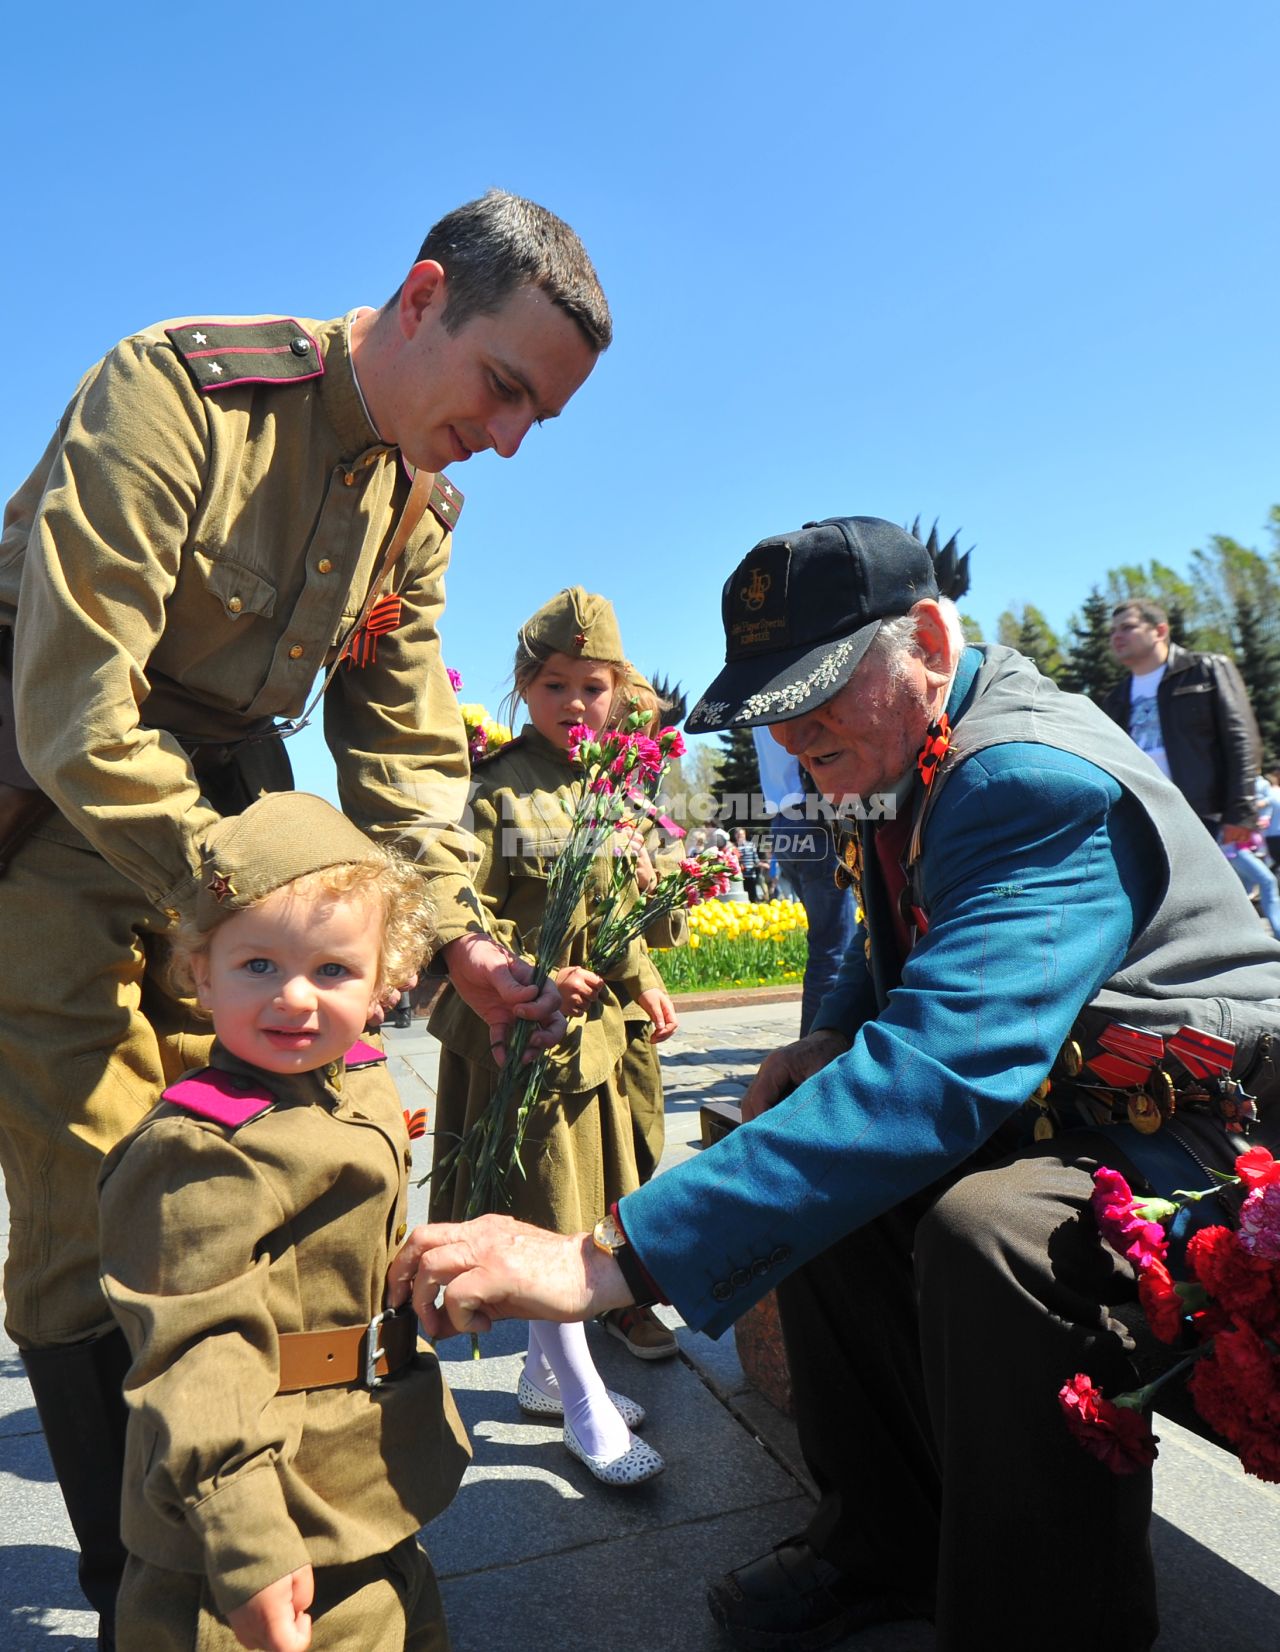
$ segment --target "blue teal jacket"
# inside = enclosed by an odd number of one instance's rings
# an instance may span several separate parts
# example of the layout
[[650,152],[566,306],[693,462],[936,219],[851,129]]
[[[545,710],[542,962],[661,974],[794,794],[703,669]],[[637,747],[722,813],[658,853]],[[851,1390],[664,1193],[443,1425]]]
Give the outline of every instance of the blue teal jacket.
[[[838,1028],[853,1039],[851,1048],[766,1113],[619,1202],[623,1227],[646,1269],[691,1326],[717,1336],[781,1277],[967,1160],[1042,1082],[1079,1013],[1117,968],[1158,897],[1164,861],[1145,813],[1111,776],[1087,761],[1047,745],[1018,743],[988,747],[960,763],[933,811],[920,865],[930,928],[911,953],[880,1011],[860,928],[818,1016],[817,1028]],[[952,722],[959,725],[982,657],[966,649],[948,704]]]

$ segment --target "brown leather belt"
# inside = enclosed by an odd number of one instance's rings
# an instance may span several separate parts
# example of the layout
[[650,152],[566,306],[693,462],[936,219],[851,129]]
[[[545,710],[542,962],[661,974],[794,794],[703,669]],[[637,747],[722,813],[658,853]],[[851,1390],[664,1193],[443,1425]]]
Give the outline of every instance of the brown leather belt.
[[410,1305],[396,1310],[388,1310],[375,1316],[368,1324],[306,1333],[281,1333],[278,1339],[280,1376],[277,1392],[284,1393],[357,1384],[372,1388],[410,1362],[417,1347],[417,1321]]

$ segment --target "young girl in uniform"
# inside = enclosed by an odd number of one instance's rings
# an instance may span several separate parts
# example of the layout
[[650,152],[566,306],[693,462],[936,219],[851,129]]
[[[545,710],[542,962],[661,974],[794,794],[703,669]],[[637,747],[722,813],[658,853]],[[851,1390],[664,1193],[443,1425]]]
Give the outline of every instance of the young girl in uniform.
[[[530,721],[518,737],[476,766],[473,825],[480,860],[472,876],[500,940],[525,957],[533,957],[545,909],[548,874],[567,837],[568,816],[582,785],[568,753],[569,731],[581,723],[598,733],[606,727],[627,681],[627,665],[611,604],[573,586],[537,612],[518,633],[513,697],[524,701]],[[619,1198],[638,1186],[631,1112],[618,1076],[627,1041],[621,1001],[634,998],[658,1021],[662,983],[640,947],[634,945],[608,982],[586,968],[593,923],[590,899],[580,904],[556,977],[569,1027],[568,1038],[554,1049],[544,1093],[530,1118],[522,1152],[523,1176],[515,1171],[507,1180],[510,1214],[566,1234],[591,1229]],[[607,1390],[592,1360],[583,1326],[530,1322],[528,1353],[516,1398],[528,1413],[564,1417],[564,1445],[599,1479],[611,1485],[633,1485],[662,1471],[662,1458],[630,1431],[644,1420],[640,1406]],[[431,1016],[430,1029],[441,1041],[436,1130],[438,1156],[455,1144],[487,1106],[498,1079],[486,1025],[448,990]],[[434,1221],[461,1219],[469,1186],[465,1165],[452,1175],[436,1170],[430,1214]],[[639,870],[653,876],[642,853]],[[600,867],[599,892],[608,868]]]
[[[679,1027],[674,1006],[664,987],[649,1002],[659,1012],[657,1016],[633,998],[622,1004],[627,1038],[620,1076],[630,1106],[638,1178],[641,1185],[651,1179],[657,1168],[665,1146],[665,1096],[656,1046],[671,1036]],[[600,1318],[604,1328],[636,1357],[649,1362],[674,1356],[679,1349],[675,1335],[648,1306],[632,1306],[607,1312]],[[615,723],[636,712],[647,713],[650,721],[638,731],[656,740],[663,725],[663,712],[671,710],[671,702],[660,699],[652,684],[632,667],[621,707],[615,710]],[[689,922],[679,909],[656,921],[638,942],[647,960],[649,946],[670,947],[687,943]],[[655,852],[656,869],[660,874],[665,869],[662,855]]]
[[431,938],[422,876],[376,845],[327,803],[301,793],[268,794],[209,832],[195,924],[178,937],[176,972],[212,1017],[216,1036],[208,1068],[185,1075],[105,1161],[100,1184],[103,1287],[131,1345],[122,1534],[128,1555],[116,1618],[119,1652],[233,1651],[238,1644],[288,1652],[440,1652],[447,1644],[439,1589],[416,1534],[453,1496],[468,1458],[466,1437],[432,1351],[419,1349],[412,1312],[383,1313],[386,1269],[404,1233],[410,1138],[382,1053],[360,1037],[373,1008],[417,969]]

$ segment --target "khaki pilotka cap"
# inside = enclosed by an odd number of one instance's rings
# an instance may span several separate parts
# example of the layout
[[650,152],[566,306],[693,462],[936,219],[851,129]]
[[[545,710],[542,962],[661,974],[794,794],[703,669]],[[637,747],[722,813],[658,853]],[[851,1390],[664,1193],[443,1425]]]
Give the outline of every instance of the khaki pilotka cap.
[[230,913],[245,909],[301,876],[335,866],[369,860],[381,853],[373,841],[327,801],[303,792],[280,792],[263,795],[240,814],[220,821],[207,833],[202,848],[202,877],[196,905],[197,930],[207,932]]
[[626,661],[616,617],[611,603],[600,595],[586,592],[580,585],[563,589],[521,627],[518,637],[519,647],[532,654],[537,649],[561,653],[571,658],[583,658],[625,665]]

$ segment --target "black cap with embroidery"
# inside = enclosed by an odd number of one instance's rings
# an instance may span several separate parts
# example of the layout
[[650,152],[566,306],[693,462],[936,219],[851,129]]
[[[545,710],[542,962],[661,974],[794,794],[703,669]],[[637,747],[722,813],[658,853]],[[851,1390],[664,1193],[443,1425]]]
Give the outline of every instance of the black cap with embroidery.
[[892,523],[874,517],[842,517],[806,524],[801,530],[761,541],[729,577],[722,594],[722,617],[726,640],[726,664],[686,719],[686,730],[698,733],[777,722],[796,717],[826,702],[846,683],[870,646],[883,620],[906,614],[917,601],[940,595],[932,556],[918,537]]

